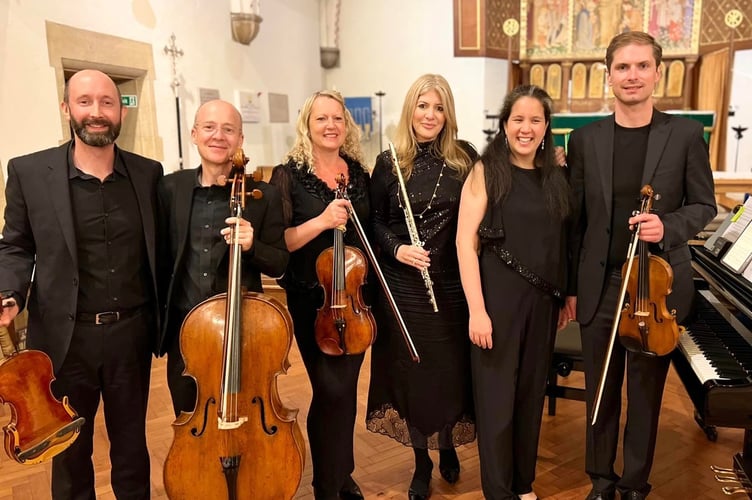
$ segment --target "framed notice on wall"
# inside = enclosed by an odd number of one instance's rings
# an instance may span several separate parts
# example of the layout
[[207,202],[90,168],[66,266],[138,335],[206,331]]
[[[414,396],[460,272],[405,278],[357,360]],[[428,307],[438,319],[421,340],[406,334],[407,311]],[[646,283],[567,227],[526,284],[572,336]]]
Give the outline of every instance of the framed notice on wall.
[[288,94],[282,94],[268,93],[269,101],[269,110],[270,122],[275,123],[289,123],[289,115]]
[[260,123],[262,114],[261,105],[261,100],[262,92],[237,90],[235,92],[236,100],[236,104],[241,114],[242,120],[245,123]]

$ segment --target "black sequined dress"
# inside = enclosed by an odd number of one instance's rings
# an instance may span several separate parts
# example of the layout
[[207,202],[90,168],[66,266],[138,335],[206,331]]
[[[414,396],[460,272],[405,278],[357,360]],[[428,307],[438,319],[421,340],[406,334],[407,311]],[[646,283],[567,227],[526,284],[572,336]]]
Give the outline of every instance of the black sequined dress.
[[[399,186],[388,151],[379,155],[371,179],[372,217],[375,241],[380,249],[380,264],[421,359],[420,365],[410,359],[401,333],[383,292],[375,302],[373,311],[378,325],[378,336],[372,349],[371,372],[367,417],[367,430],[387,435],[406,445],[418,448],[449,448],[472,441],[475,436],[469,360],[468,311],[460,281],[455,242],[457,220],[462,182],[457,173],[432,152],[430,143],[421,145],[412,173],[406,184],[420,237],[431,258],[430,274],[439,311],[433,312],[421,273],[416,269],[398,262],[394,256],[398,246],[410,243],[405,217],[398,195]],[[467,144],[472,161],[476,156],[475,151]]]

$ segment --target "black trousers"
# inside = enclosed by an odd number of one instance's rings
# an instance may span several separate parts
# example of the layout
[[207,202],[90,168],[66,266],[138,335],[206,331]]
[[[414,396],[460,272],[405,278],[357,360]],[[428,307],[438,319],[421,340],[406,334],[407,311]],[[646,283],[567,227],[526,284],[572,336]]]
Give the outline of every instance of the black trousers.
[[92,462],[94,421],[101,398],[104,404],[105,425],[110,443],[111,481],[114,494],[119,499],[150,499],[150,469],[145,424],[149,391],[151,360],[151,343],[147,333],[151,327],[151,315],[145,307],[142,312],[108,325],[77,323],[67,355],[53,383],[53,391],[57,398],[67,395],[73,408],[86,420],[77,439],[70,448],[53,458],[52,469],[52,495],[55,500],[95,500],[94,469]]
[[[670,362],[670,356],[650,357],[626,351],[616,339],[605,384],[596,425],[592,426],[590,417],[608,346],[621,284],[620,272],[614,272],[609,275],[604,294],[591,324],[581,326],[581,333],[585,372],[588,422],[586,432],[586,470],[591,479],[594,488],[603,491],[617,489],[623,492],[634,490],[647,494],[651,487],[648,481],[653,461],[663,391]],[[627,422],[624,430],[623,459],[624,466],[622,476],[616,474],[613,467],[616,456],[618,442],[622,401],[622,386],[626,367],[627,384]]]
[[318,307],[323,303],[323,293],[318,289],[304,292],[287,290],[287,305],[293,320],[296,340],[312,386],[312,399],[307,420],[307,431],[311,453],[314,494],[317,500],[339,499],[339,491],[354,469],[353,442],[354,427],[357,410],[357,383],[364,355],[330,356],[322,353],[315,342],[314,325]]
[[[183,412],[190,412],[194,411],[197,395],[197,387],[194,378],[182,375],[185,368],[185,363],[180,350],[180,337],[179,331],[174,333],[168,347],[166,375],[175,415],[177,417]],[[189,311],[184,312],[174,310],[170,316],[172,321],[176,321],[181,325]]]
[[482,349],[474,345],[471,348],[471,360],[482,487],[485,498],[491,500],[517,499],[519,495],[531,492],[534,479],[547,376],[553,345],[552,340],[558,317],[559,305],[551,298],[533,289],[519,295],[514,309],[497,302],[504,300],[500,295],[495,302],[488,296],[486,305],[493,324],[493,349]]

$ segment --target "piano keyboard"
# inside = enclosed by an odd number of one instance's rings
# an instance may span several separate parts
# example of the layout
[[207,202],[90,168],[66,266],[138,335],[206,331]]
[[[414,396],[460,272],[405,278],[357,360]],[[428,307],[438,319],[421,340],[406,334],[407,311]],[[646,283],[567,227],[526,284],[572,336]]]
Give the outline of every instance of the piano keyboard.
[[702,384],[712,380],[719,385],[733,385],[749,383],[749,378],[752,374],[752,348],[742,335],[752,336],[748,329],[724,307],[712,293],[703,289],[696,295],[696,318],[691,327],[679,340],[679,347]]

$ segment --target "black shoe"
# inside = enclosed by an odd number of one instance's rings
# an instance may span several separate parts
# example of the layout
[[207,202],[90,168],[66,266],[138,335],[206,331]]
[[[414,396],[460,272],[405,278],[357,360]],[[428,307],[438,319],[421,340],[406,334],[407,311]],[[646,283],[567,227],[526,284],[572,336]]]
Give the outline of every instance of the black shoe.
[[356,482],[355,482],[351,476],[348,476],[343,486],[340,490],[339,495],[340,499],[345,500],[363,500],[364,498],[363,494]]
[[624,500],[644,500],[646,497],[646,495],[636,490],[631,490],[629,491],[621,494],[621,499]]
[[408,491],[408,500],[427,500],[430,495],[430,479],[428,485],[418,482],[414,478]]
[[439,470],[442,478],[450,484],[456,483],[459,477],[460,469],[460,464],[454,447],[449,449],[440,449],[440,457]]
[[587,496],[585,500],[615,500],[615,495],[614,491],[600,491],[593,488]]
[[430,490],[431,474],[433,466],[432,462],[429,457],[427,460],[416,460],[416,467],[408,492],[408,500],[425,500],[429,498],[430,494]]

